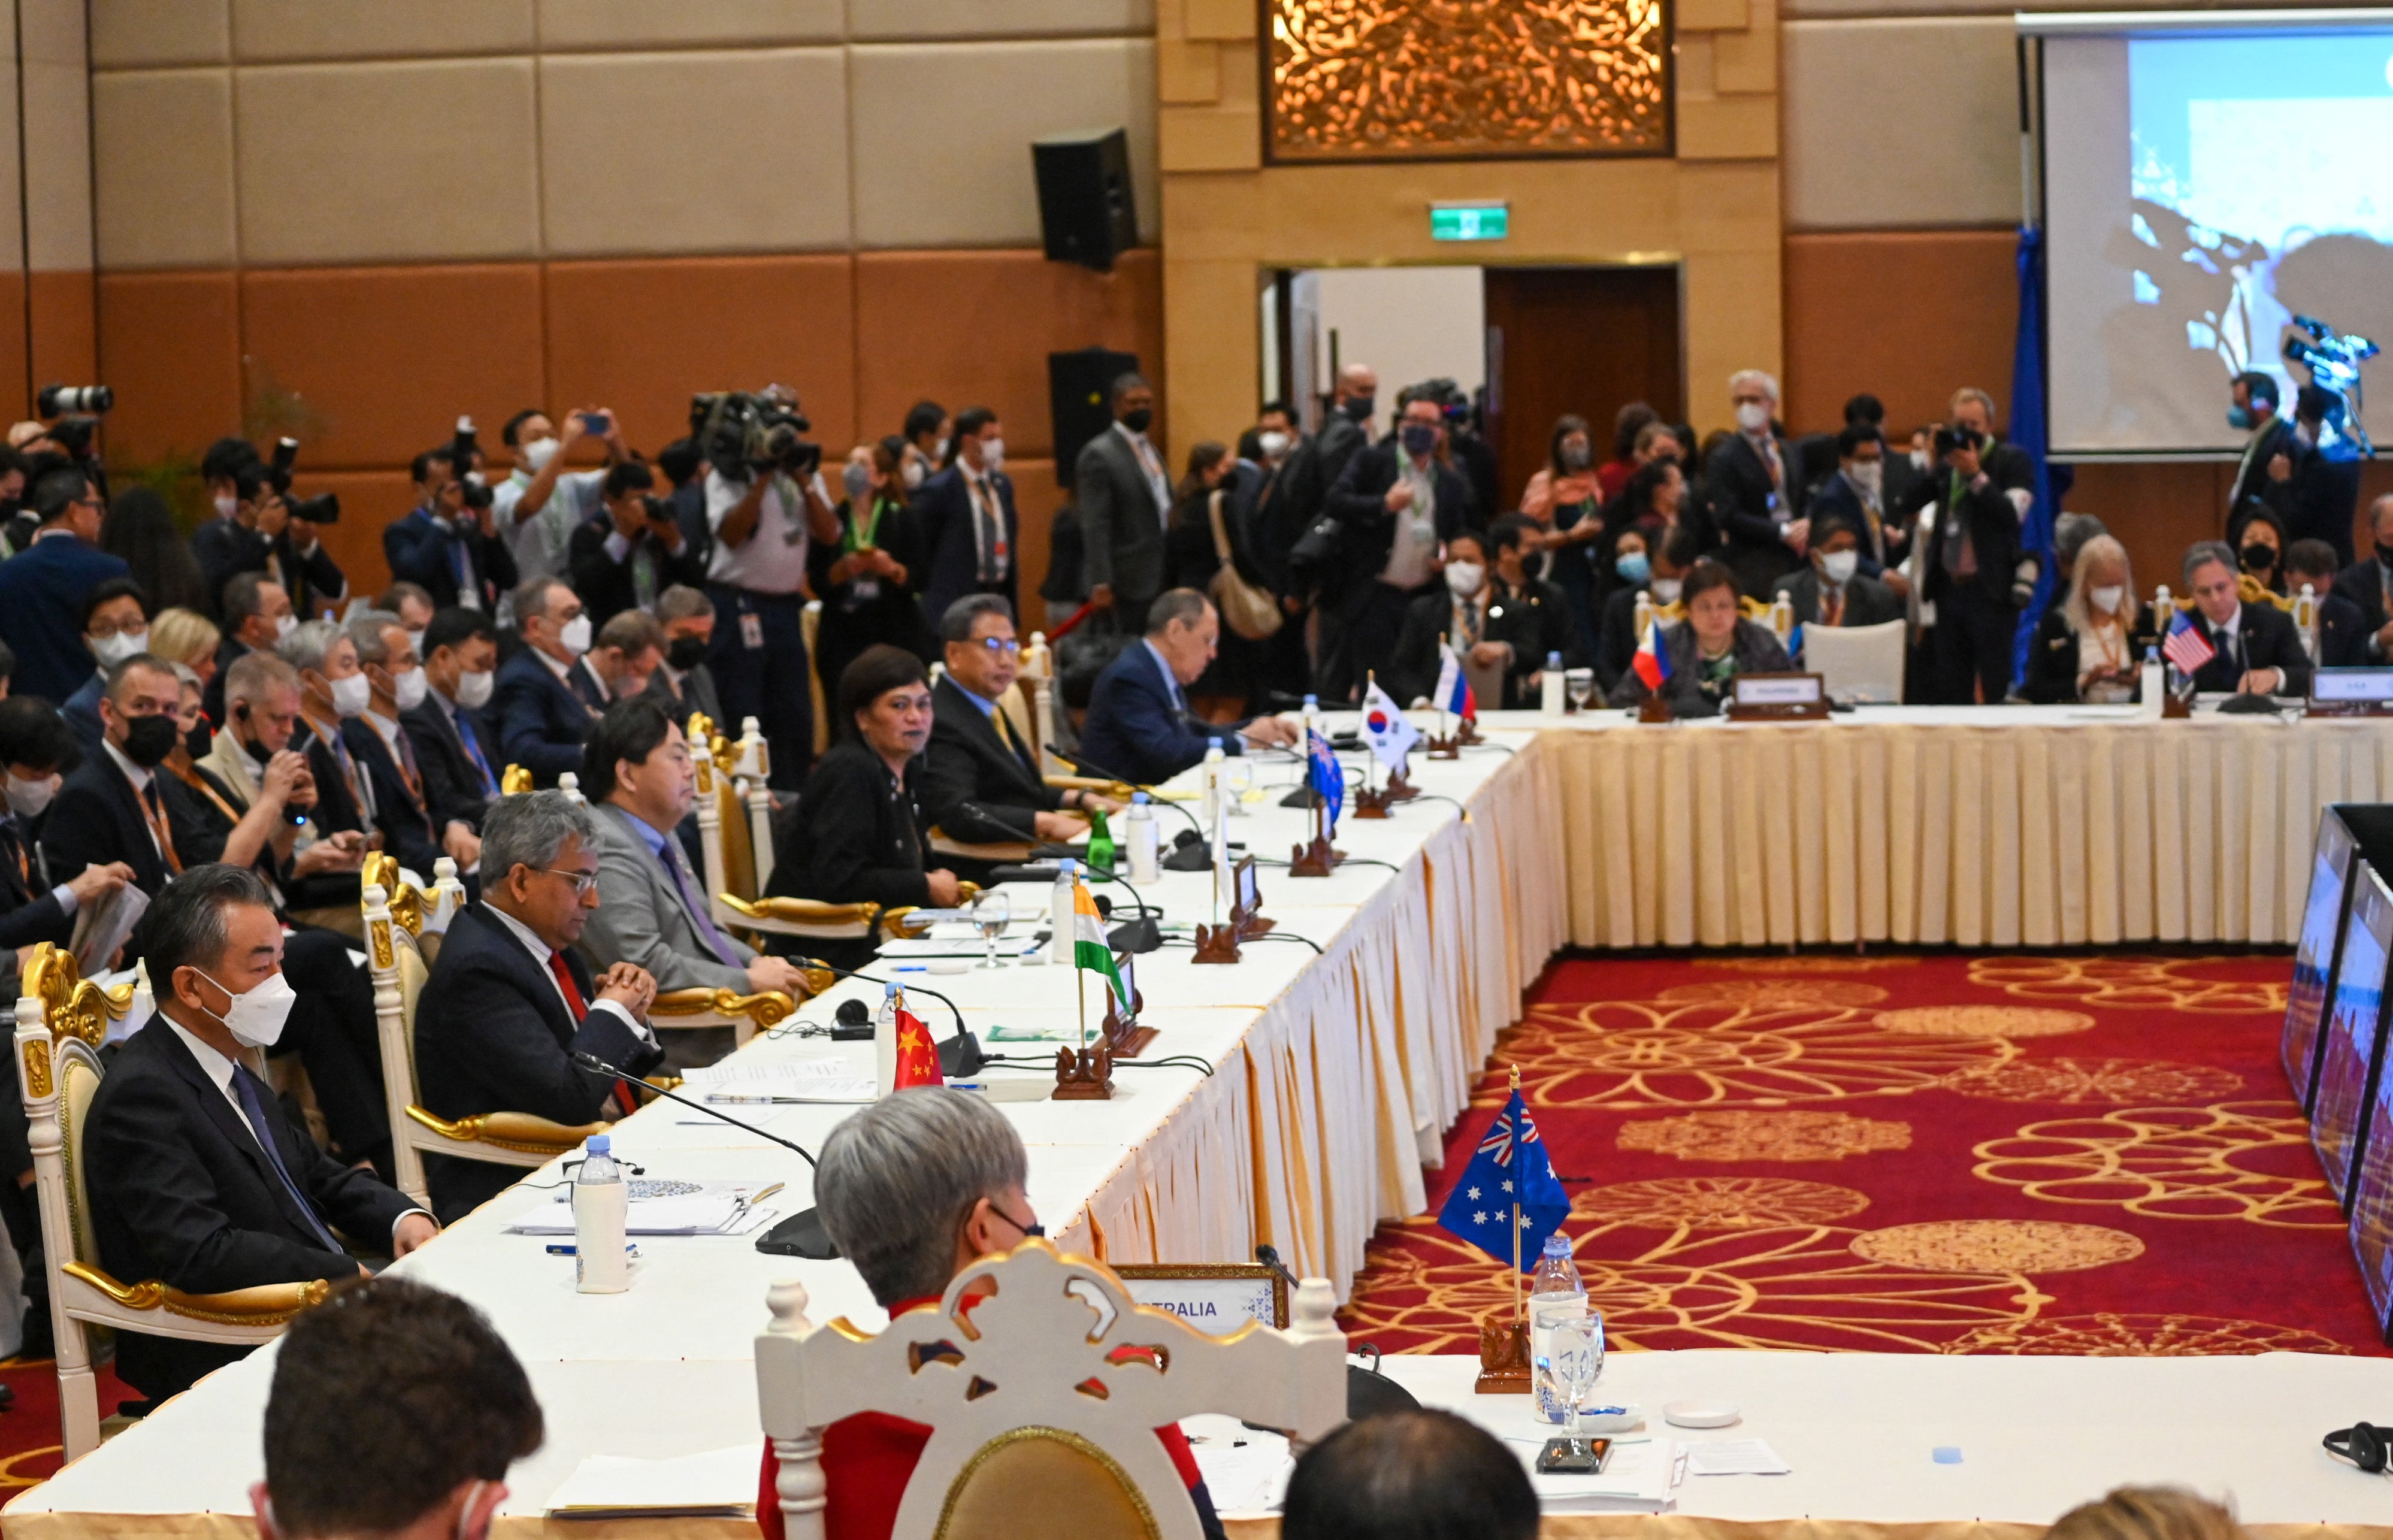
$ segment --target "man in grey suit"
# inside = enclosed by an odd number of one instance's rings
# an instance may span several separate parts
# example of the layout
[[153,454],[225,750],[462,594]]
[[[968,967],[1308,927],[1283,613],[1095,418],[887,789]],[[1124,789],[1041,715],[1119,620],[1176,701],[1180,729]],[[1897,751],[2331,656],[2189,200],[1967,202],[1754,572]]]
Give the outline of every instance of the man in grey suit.
[[1077,459],[1074,489],[1083,544],[1082,563],[1092,603],[1115,612],[1118,625],[1142,629],[1149,607],[1164,587],[1164,530],[1171,504],[1170,479],[1163,459],[1147,436],[1154,415],[1154,391],[1143,377],[1130,372],[1114,380],[1108,395],[1114,424],[1084,446]]
[[802,974],[786,959],[760,955],[717,927],[709,914],[701,885],[673,831],[693,806],[696,775],[683,733],[652,700],[634,699],[611,705],[585,740],[582,787],[594,800],[600,905],[589,917],[579,946],[595,969],[632,961],[653,975],[660,991],[697,987],[804,994]]
[[726,735],[737,737],[740,724],[726,723],[713,676],[705,660],[716,620],[712,600],[700,589],[674,584],[658,596],[656,614],[667,638],[663,664],[653,672],[644,698],[658,704],[675,724],[686,726],[691,712],[703,712]]

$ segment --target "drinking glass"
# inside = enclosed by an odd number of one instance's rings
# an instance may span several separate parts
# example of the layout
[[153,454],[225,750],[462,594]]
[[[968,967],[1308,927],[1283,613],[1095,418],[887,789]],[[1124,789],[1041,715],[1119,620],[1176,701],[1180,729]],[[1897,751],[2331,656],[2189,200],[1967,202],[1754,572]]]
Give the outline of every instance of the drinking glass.
[[1585,710],[1592,694],[1595,681],[1592,668],[1574,668],[1565,671],[1565,687],[1567,697],[1574,710]]
[[1590,1312],[1551,1321],[1550,1353],[1555,1390],[1567,1410],[1563,1431],[1575,1443],[1581,1439],[1580,1410],[1601,1374],[1603,1351],[1602,1327],[1600,1315]]
[[983,892],[974,899],[970,911],[972,920],[985,940],[986,959],[979,968],[992,971],[1005,966],[997,957],[997,940],[1011,920],[1010,903],[1002,890],[993,888]]

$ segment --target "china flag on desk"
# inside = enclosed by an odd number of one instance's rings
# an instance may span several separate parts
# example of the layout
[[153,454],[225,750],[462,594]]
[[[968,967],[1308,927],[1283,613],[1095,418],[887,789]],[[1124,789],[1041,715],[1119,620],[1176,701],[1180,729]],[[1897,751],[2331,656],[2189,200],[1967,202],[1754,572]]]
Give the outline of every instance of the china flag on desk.
[[904,1008],[901,998],[896,1019],[896,1059],[893,1084],[895,1090],[944,1084],[937,1051],[925,1023]]

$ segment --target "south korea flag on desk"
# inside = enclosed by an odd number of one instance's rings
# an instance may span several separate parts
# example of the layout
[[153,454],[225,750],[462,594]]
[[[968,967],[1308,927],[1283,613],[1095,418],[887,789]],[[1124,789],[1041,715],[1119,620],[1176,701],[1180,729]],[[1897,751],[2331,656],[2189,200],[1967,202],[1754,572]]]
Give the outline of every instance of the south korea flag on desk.
[[[1547,1237],[1559,1228],[1569,1208],[1569,1200],[1554,1173],[1534,1122],[1529,1118],[1521,1091],[1515,1090],[1478,1146],[1439,1215],[1439,1225],[1509,1266],[1516,1259],[1532,1266]],[[1517,1201],[1519,1241],[1517,1251],[1512,1238]]]

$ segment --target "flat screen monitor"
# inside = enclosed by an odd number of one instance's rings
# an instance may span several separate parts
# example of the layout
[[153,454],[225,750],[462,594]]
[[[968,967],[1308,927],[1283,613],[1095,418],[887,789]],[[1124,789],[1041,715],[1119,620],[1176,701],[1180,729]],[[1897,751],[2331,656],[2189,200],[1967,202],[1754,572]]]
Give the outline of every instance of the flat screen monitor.
[[2388,957],[2393,957],[2393,894],[2370,862],[2357,864],[2351,886],[2351,907],[2327,1022],[2311,1120],[2312,1140],[2330,1187],[2340,1201],[2348,1195],[2350,1175],[2359,1164],[2371,1135],[2371,1116],[2383,1057],[2383,1017]]
[[[2393,1342],[2393,1138],[2380,1136],[2373,1139],[2359,1163],[2351,1183],[2349,1238],[2381,1331]],[[2393,1095],[2393,1077],[2380,1077],[2374,1089],[2369,1124],[2377,1129],[2393,1129],[2393,1110],[2386,1104]]]
[[2321,1024],[2325,1021],[2344,935],[2346,898],[2357,842],[2340,810],[2331,805],[2321,809],[2314,846],[2314,857],[2281,1045],[2282,1059],[2295,1100],[2308,1114],[2314,1103]]

